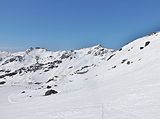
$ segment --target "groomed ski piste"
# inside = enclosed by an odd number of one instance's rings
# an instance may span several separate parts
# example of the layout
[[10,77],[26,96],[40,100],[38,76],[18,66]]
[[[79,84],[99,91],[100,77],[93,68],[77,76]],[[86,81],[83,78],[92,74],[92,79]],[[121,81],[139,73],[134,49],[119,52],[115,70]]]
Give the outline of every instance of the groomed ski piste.
[[2,51],[0,53],[0,119],[159,119],[160,117],[160,42],[160,32],[156,32],[141,38],[139,38],[118,50],[107,49],[100,45],[77,50],[65,51],[56,51],[58,52],[49,51],[43,48],[31,48],[23,52],[16,52],[14,53]]

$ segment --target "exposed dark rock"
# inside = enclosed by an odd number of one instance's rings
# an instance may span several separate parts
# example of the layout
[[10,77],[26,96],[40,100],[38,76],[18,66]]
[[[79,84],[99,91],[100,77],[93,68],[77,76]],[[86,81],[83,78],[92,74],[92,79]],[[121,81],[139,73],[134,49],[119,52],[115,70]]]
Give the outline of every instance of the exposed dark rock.
[[121,51],[123,49],[121,48],[118,50]]
[[130,64],[132,63],[129,61],[127,61],[128,66]]
[[0,78],[4,78],[5,76],[6,75],[1,75]]
[[88,72],[90,70],[82,71],[78,71],[77,69],[76,74],[84,74]]
[[94,47],[94,49],[90,49],[87,54],[89,55],[92,54],[94,56],[103,56],[110,51],[108,51],[108,50],[104,48],[100,45],[96,45],[98,46]]
[[40,82],[35,82],[35,84],[40,85],[42,83]]
[[10,70],[6,70],[5,73],[7,73],[12,72]]
[[127,59],[123,59],[121,63],[123,64]]
[[25,93],[25,91],[20,92],[23,93]]
[[50,70],[46,69],[48,70],[44,70],[44,72],[48,72]]
[[113,66],[112,69],[116,68],[116,66]]
[[27,50],[26,49],[26,54],[28,54],[33,50],[35,49],[31,47]]
[[101,46],[103,45],[99,44],[93,49],[99,49],[103,47]]
[[91,66],[84,66],[80,69],[82,70],[89,67]]
[[138,61],[142,60],[140,59],[142,58],[138,59]]
[[41,49],[41,47],[35,47],[35,49]]
[[54,65],[50,65],[49,64],[48,69],[52,69],[57,67]]
[[16,71],[2,75],[1,74],[0,78],[5,78],[3,77],[9,76],[9,77],[13,76],[17,74],[17,69]]
[[1,85],[5,84],[6,82],[5,81],[1,81],[0,84]]
[[32,85],[34,83],[32,82],[28,82],[29,85]]
[[52,86],[47,86],[47,89],[50,89],[51,87]]
[[59,86],[55,84],[54,86],[56,87]]
[[145,47],[140,47],[140,51],[141,50]]
[[13,76],[17,74],[17,71],[13,72],[10,73],[4,75],[6,76],[10,76],[9,77]]
[[114,54],[110,56],[107,60],[108,61],[116,54]]
[[35,64],[28,67],[27,66],[25,71],[26,73],[29,72],[37,72],[35,71],[40,70],[44,67],[42,67],[44,64],[37,63]]
[[104,48],[103,48],[101,49],[100,50],[100,51],[104,51]]
[[19,74],[23,73],[22,72],[22,70],[19,70]]
[[58,64],[62,63],[62,61],[60,60],[55,60],[57,61],[53,61]]
[[5,72],[4,68],[3,70],[0,70],[0,72]]
[[67,69],[69,69],[73,68],[73,66],[71,66]]
[[145,47],[149,45],[150,43],[150,41],[148,41],[145,43]]
[[149,36],[153,36],[151,35],[157,34],[157,32],[153,32],[148,35]]
[[145,49],[143,48],[145,47],[149,45],[150,43],[150,41],[149,41],[145,42],[145,43],[144,47],[142,47],[140,47],[140,50]]
[[74,58],[72,57],[70,57],[70,60]]
[[49,90],[45,92],[45,96],[50,96],[48,95],[59,93],[57,91],[50,89],[52,90]]
[[17,56],[13,57],[5,61],[2,65],[4,65],[15,61],[19,61],[20,62],[24,60],[22,56]]
[[[83,71],[84,68],[85,69],[89,67],[94,66],[94,64],[90,65],[92,66],[87,66],[87,65],[80,68],[82,69],[79,69],[74,73],[77,74],[83,74],[88,72],[90,70],[87,70]],[[71,73],[70,75],[72,75]]]
[[88,51],[88,54],[91,54],[91,51]]
[[71,55],[71,54],[67,52],[61,55],[63,56],[59,57],[62,59],[66,59],[70,57]]
[[54,80],[54,78],[50,79],[45,83],[48,83]]
[[16,56],[15,58],[17,59],[15,60],[21,62],[24,61],[24,58],[21,56]]

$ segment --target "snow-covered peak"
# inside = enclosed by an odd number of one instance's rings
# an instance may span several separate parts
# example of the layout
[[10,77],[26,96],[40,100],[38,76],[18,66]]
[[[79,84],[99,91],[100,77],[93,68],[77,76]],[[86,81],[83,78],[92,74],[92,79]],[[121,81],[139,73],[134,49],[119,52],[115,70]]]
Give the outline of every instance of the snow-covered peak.
[[128,44],[123,47],[122,49],[129,49],[127,50],[131,49],[130,50],[134,48],[135,49],[136,48],[137,49],[141,49],[141,50],[145,48],[147,46],[151,46],[151,45],[156,43],[158,45],[159,44],[160,46],[160,32],[154,32],[141,38],[139,38]]
[[97,44],[97,45],[91,47],[91,49],[99,49],[104,48],[101,44]]
[[75,50],[76,52],[83,56],[83,55],[87,55],[96,56],[102,58],[100,57],[105,57],[111,54],[114,50],[113,49],[109,49],[104,47],[101,45],[96,45],[88,48],[84,48],[79,50]]
[[0,56],[1,58],[11,55],[11,53],[6,51],[0,51]]
[[32,48],[33,47],[30,48],[25,51],[27,53],[25,54],[34,53],[42,53],[48,51],[47,49],[38,47]]

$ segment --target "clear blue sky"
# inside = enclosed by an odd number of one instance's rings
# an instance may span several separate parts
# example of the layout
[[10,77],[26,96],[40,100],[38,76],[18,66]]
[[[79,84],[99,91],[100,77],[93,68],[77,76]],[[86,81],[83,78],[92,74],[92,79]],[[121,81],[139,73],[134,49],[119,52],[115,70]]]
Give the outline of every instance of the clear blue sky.
[[90,46],[98,44],[102,44],[106,47],[117,49],[119,48],[128,42],[133,40],[138,37],[142,36],[151,32],[160,30],[160,0],[0,0],[0,50],[24,50],[30,47],[34,47],[38,46],[47,48],[51,50],[58,50],[73,49]]

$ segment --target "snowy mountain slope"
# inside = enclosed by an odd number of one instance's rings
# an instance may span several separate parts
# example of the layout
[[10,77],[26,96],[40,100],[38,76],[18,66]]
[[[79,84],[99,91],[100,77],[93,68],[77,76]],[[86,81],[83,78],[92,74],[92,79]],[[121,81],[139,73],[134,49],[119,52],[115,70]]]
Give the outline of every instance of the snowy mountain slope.
[[[39,48],[32,48],[24,52],[14,53],[9,53],[9,55],[3,55],[0,67],[1,68],[0,77],[0,82],[5,82],[4,84],[0,84],[0,111],[1,117],[4,119],[34,119],[38,118],[43,119],[49,118],[50,119],[107,119],[105,118],[114,119],[159,119],[160,115],[160,82],[159,78],[160,64],[160,33],[158,32],[136,40],[123,47],[119,50],[115,51],[101,47],[100,45],[89,48],[71,51],[62,51],[54,52]],[[44,96],[47,91],[52,89],[59,93],[49,96]]]
[[[113,50],[104,48],[102,46],[98,45],[93,47],[72,51],[62,51],[54,52],[45,50],[47,49],[35,48],[31,48],[27,50],[24,52],[13,53],[9,56],[3,59],[1,63],[0,72],[0,80],[7,82],[3,85],[16,85],[20,83],[31,84],[36,84],[36,86],[40,89],[41,87],[43,91],[43,87],[51,86],[55,86],[57,88],[61,87],[61,90],[65,90],[62,87],[67,83],[72,81],[73,79],[79,75],[87,73],[89,70],[93,68],[101,62],[108,56],[113,52]],[[42,91],[42,95],[45,93],[43,92]],[[58,86],[61,85],[63,86]]]

